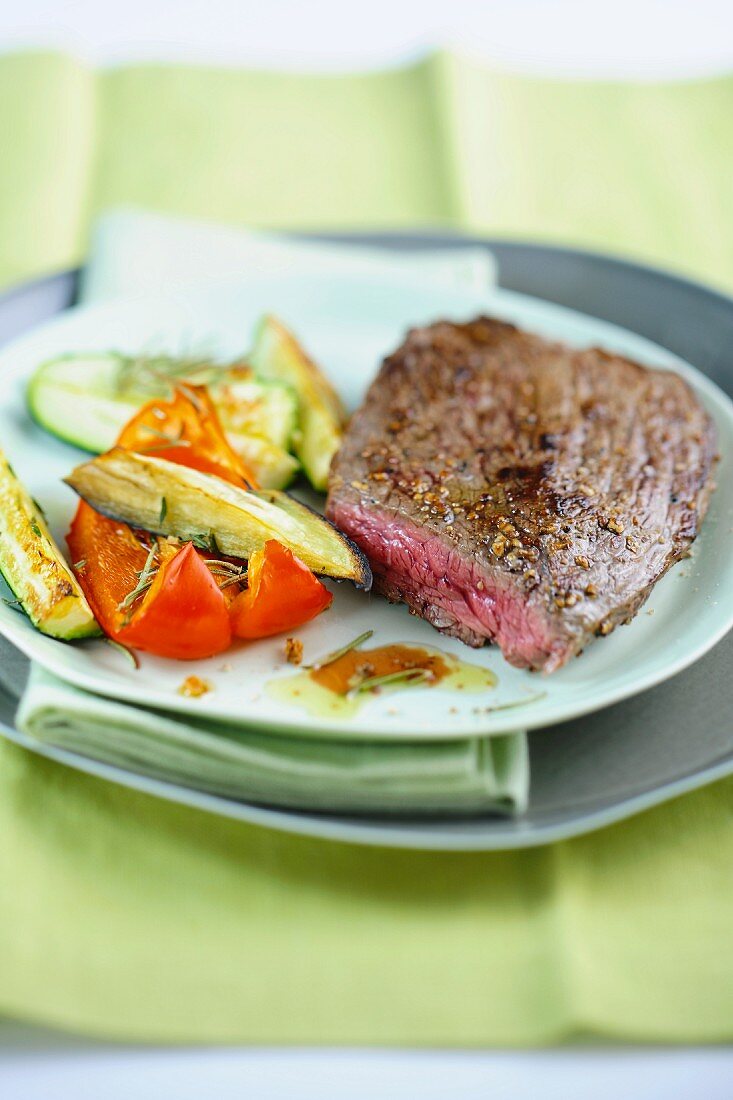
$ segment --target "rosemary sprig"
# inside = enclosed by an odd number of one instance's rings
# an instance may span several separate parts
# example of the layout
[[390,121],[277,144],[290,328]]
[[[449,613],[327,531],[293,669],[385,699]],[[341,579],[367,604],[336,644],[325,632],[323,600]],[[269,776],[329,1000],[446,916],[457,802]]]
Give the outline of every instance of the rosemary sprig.
[[546,697],[547,693],[545,690],[520,700],[516,700],[511,702],[482,708],[484,712],[489,713],[513,709],[536,702]]
[[369,691],[375,691],[383,687],[403,685],[408,686],[436,679],[435,675],[431,670],[423,668],[415,668],[401,670],[379,676],[374,676],[363,679],[350,688],[346,695],[354,695]]
[[308,665],[303,666],[305,669],[317,671],[333,663],[354,649],[356,649],[373,636],[374,631],[370,629],[364,632],[340,648],[330,653],[326,656]]
[[166,518],[168,510],[168,506],[166,497],[162,496],[159,518],[159,524],[162,525]]
[[135,652],[122,644],[110,638],[104,638],[107,644],[124,654],[130,661],[135,669],[136,670],[140,670],[140,662]]
[[218,588],[223,589],[236,583],[240,583],[245,579],[247,572],[247,565],[237,565],[237,564],[223,560],[210,559],[205,562],[213,576],[223,578]]
[[130,609],[135,602],[153,583],[154,575],[157,570],[154,563],[158,551],[157,544],[154,542],[149,551],[147,559],[143,568],[140,572],[138,582],[133,589],[118,606],[118,611],[124,611]]
[[[139,582],[135,589],[118,605],[118,610],[129,610],[134,602],[141,596],[145,594],[152,586],[154,577],[147,580],[143,583]],[[130,621],[127,618],[125,625]],[[158,572],[155,569],[154,573]]]
[[246,571],[245,571],[235,576],[230,577],[219,584],[220,591],[234,584],[243,582],[246,576]]
[[155,355],[119,356],[119,366],[116,382],[116,390],[120,395],[135,389],[142,390],[156,394],[165,393],[179,377],[188,377],[206,370],[218,373],[226,368],[212,364],[209,358],[184,358],[163,354]]

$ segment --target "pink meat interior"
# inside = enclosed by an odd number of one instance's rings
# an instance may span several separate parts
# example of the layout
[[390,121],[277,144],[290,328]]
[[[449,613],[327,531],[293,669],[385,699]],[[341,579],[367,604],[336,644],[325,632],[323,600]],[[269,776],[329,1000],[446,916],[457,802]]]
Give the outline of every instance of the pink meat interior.
[[405,519],[334,501],[328,517],[361,548],[371,564],[377,587],[390,596],[400,597],[439,629],[459,637],[470,645],[481,646],[487,639],[500,645],[506,659],[514,665],[551,671],[561,666],[571,654],[572,642],[559,634],[558,627],[541,607],[530,603],[526,594],[506,572],[495,571],[460,553],[451,543]]

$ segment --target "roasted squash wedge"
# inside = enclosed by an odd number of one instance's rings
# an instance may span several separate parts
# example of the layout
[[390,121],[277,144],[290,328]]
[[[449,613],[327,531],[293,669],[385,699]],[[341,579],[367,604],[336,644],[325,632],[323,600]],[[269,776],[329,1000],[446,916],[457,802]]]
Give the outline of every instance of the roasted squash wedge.
[[99,513],[160,535],[172,536],[220,554],[247,560],[271,538],[281,542],[317,574],[352,581],[363,589],[371,586],[371,569],[361,552],[326,519],[279,490],[251,491],[241,489],[217,477],[149,455],[143,456],[117,448],[76,468],[65,481]]

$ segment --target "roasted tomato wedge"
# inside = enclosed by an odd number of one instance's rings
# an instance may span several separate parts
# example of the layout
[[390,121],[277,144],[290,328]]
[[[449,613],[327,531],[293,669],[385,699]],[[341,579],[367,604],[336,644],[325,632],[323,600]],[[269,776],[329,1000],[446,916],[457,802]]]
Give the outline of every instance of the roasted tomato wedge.
[[257,639],[293,630],[311,620],[330,605],[333,597],[322,583],[291,551],[275,540],[271,540],[249,560],[248,588],[233,600],[230,610],[234,635],[241,638]]
[[205,388],[186,383],[178,385],[171,400],[153,400],[143,407],[124,428],[118,440],[118,446],[130,451],[154,455],[172,462],[218,476],[240,487],[246,485],[257,488],[254,476],[228,442],[214,406]]
[[181,548],[164,541],[155,542],[155,555],[150,553],[130,528],[100,515],[81,502],[67,540],[79,581],[100,625],[108,636],[119,643],[166,657],[181,659],[201,659],[224,651],[231,642],[232,634],[227,601],[205,561],[190,543]]

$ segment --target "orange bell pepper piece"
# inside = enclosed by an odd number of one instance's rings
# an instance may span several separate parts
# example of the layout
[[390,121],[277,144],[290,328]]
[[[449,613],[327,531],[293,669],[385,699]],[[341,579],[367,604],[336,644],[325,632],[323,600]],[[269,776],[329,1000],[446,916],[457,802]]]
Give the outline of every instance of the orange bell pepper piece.
[[127,450],[156,456],[178,464],[216,475],[240,487],[247,485],[253,488],[257,487],[254,475],[228,442],[214,405],[205,387],[184,383],[178,385],[171,400],[153,400],[139,410],[122,431],[117,445]]
[[81,501],[67,540],[77,576],[98,621],[107,636],[122,644],[163,656],[181,659],[200,659],[222,652],[230,645],[232,635],[227,601],[202,557],[190,543],[179,549],[165,542],[158,542],[157,567],[148,590],[126,606],[148,561],[149,553],[128,526],[98,514],[85,502]]
[[275,540],[268,540],[262,550],[257,551],[250,559],[248,573],[248,587],[234,599],[230,609],[233,631],[237,637],[247,639],[263,638],[295,629],[314,618],[331,604],[333,596],[317,577],[291,551]]

